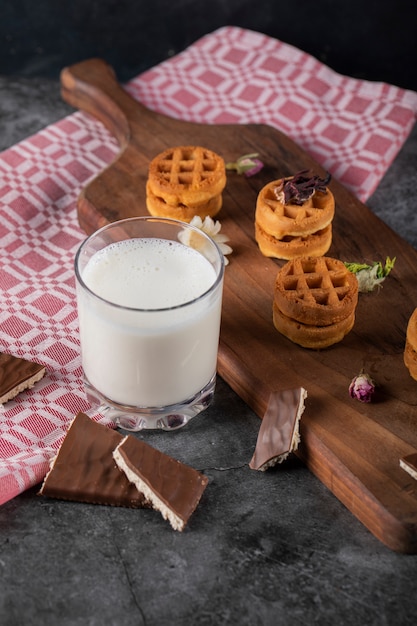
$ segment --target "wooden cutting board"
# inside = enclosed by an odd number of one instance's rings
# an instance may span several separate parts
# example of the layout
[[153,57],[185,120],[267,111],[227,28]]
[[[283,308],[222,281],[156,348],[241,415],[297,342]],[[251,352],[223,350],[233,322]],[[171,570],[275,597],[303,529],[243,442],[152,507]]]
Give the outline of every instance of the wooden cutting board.
[[[266,167],[257,175],[249,179],[229,171],[223,207],[218,217],[233,249],[225,275],[224,299],[218,369],[223,379],[262,417],[271,391],[303,385],[309,392],[301,425],[301,444],[297,453],[310,469],[378,539],[395,551],[417,554],[417,482],[398,466],[400,457],[417,451],[417,385],[404,366],[403,355],[407,322],[417,303],[417,252],[334,179],[330,185],[336,200],[333,242],[328,254],[344,261],[370,262],[396,256],[395,268],[379,291],[360,295],[354,329],[341,343],[321,351],[302,349],[279,334],[272,325],[272,305],[274,278],[282,262],[262,257],[254,239],[254,209],[258,192],[269,181],[309,167],[322,176],[326,173],[317,163],[285,135],[266,125],[203,125],[180,121],[152,112],[136,101],[119,85],[112,69],[102,60],[92,59],[63,70],[61,78],[63,98],[70,104],[91,114],[103,122],[120,144],[120,153],[113,163],[83,189],[77,202],[80,226],[89,234],[107,222],[131,216],[147,214],[145,203],[145,186],[149,160],[166,148],[177,145],[202,145],[219,153],[229,162],[246,153],[259,152]],[[348,387],[351,380],[363,367],[378,384],[374,403],[363,404],[348,397]]]

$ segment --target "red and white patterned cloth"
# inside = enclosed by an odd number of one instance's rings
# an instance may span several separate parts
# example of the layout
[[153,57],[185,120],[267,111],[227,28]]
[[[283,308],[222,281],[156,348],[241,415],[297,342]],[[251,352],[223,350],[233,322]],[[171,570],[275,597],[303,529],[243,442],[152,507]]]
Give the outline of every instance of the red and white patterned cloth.
[[[116,156],[118,149],[115,141],[101,124],[82,112],[77,112],[0,154],[0,350],[45,364],[47,372],[43,380],[0,408],[0,504],[42,480],[73,416],[80,410],[89,409],[82,386],[73,269],[74,254],[85,236],[78,226],[76,200],[81,189]],[[266,123],[286,133],[364,202],[373,192],[409,134],[415,122],[417,107],[417,93],[384,84],[356,80],[337,74],[304,52],[270,37],[235,27],[224,27],[202,38],[182,53],[137,77],[126,86],[131,94],[149,108],[181,119],[203,123]]]

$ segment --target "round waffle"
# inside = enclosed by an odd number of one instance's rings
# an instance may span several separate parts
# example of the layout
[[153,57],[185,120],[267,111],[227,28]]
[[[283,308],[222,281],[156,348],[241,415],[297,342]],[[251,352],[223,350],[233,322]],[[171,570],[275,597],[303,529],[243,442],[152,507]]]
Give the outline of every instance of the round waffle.
[[280,259],[289,260],[304,256],[321,256],[327,253],[332,243],[332,225],[330,224],[323,229],[312,234],[296,236],[287,235],[280,239],[264,231],[259,224],[255,221],[255,238],[262,254],[266,256]]
[[270,234],[279,239],[287,235],[296,236],[305,236],[322,230],[330,224],[334,217],[335,203],[333,193],[328,188],[326,193],[316,191],[312,197],[301,205],[291,203],[285,204],[278,200],[275,190],[283,180],[279,179],[271,182],[264,186],[258,194],[255,213],[255,219],[264,232]]
[[150,190],[154,195],[163,199],[167,204],[175,206],[181,204],[188,206],[204,203],[221,194],[226,184],[226,173],[224,161],[221,157],[212,151],[200,146],[177,146],[166,150],[155,157],[149,165],[148,181]]
[[408,322],[406,334],[406,340],[404,352],[404,362],[409,371],[410,375],[417,381],[417,307],[411,315]]
[[407,340],[406,342],[404,352],[404,362],[410,374],[413,379],[417,380],[417,354],[416,350],[412,348],[411,344]]
[[287,262],[276,274],[273,308],[273,323],[277,330],[294,342],[306,348],[324,348],[341,341],[354,325],[356,307],[358,299],[358,284],[356,276],[347,269],[343,262],[329,257],[302,257]]
[[162,198],[153,194],[147,182],[146,191],[146,203],[148,211],[152,216],[167,217],[186,222],[190,222],[194,216],[199,216],[203,220],[206,216],[213,217],[219,212],[222,206],[222,195],[220,194],[210,199],[206,202],[191,206],[190,205],[180,204],[173,205],[169,204]]
[[322,257],[317,258],[309,257],[298,258],[286,263],[278,273],[276,278],[274,299],[281,312],[285,315],[304,324],[319,326],[324,326],[336,323],[348,317],[355,310],[358,299],[358,284],[356,276],[348,270],[342,261],[328,257]]
[[348,317],[337,322],[326,326],[320,326],[308,325],[292,319],[286,316],[282,313],[274,301],[273,310],[273,321],[276,329],[292,341],[305,348],[318,349],[325,348],[341,341],[352,328],[355,320],[355,312],[352,312]]
[[415,308],[410,317],[407,326],[406,334],[407,340],[410,344],[413,349],[417,351],[417,308]]

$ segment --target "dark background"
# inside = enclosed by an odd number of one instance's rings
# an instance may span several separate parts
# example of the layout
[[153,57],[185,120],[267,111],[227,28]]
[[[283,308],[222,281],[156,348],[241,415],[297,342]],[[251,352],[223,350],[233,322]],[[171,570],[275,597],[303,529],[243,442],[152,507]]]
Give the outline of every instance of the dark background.
[[179,52],[203,35],[225,25],[235,25],[265,33],[306,51],[339,72],[355,77],[384,81],[417,91],[417,0],[144,0],[0,0],[0,74],[9,76],[57,78],[63,66],[94,56],[100,56],[114,66],[120,80],[125,81],[161,61]]

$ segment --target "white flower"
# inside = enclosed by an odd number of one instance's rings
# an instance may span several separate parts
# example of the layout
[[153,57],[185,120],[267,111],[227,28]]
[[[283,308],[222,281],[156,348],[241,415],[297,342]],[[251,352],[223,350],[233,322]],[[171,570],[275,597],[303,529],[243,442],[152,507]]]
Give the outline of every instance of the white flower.
[[348,270],[356,275],[358,282],[358,286],[359,292],[371,292],[384,281],[391,271],[395,264],[396,258],[390,259],[392,258],[386,256],[385,267],[382,262],[375,262],[371,265],[364,263],[348,262],[344,263]]
[[379,285],[385,280],[385,276],[381,277],[378,277],[378,267],[376,264],[374,267],[368,268],[363,269],[356,273],[357,278],[358,282],[358,286],[359,292],[369,292],[373,291],[375,287]]
[[203,220],[198,216],[194,216],[190,222],[190,225],[197,228],[202,231],[212,239],[213,239],[220,249],[224,256],[225,266],[229,262],[225,255],[232,253],[232,248],[227,244],[228,238],[225,234],[220,234],[221,226],[220,221],[214,221],[211,217],[207,216]]

